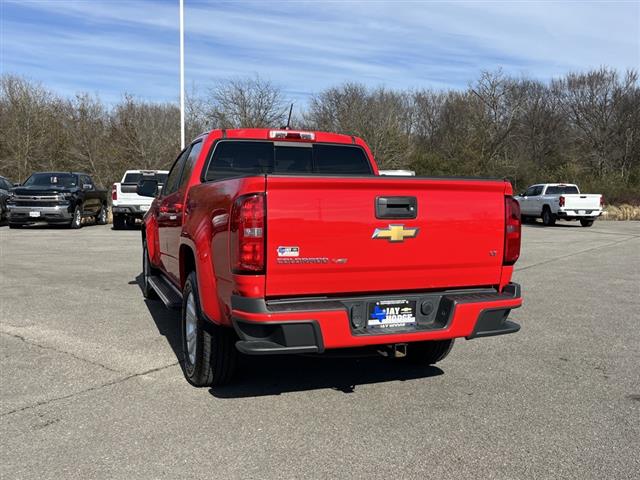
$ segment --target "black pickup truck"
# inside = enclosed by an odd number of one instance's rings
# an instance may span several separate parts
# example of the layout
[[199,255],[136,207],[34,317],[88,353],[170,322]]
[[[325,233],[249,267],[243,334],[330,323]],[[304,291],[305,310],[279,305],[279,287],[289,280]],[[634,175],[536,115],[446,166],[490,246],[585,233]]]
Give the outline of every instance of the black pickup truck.
[[107,190],[97,188],[90,176],[84,173],[72,172],[41,172],[32,174],[22,185],[13,188],[11,195],[7,201],[8,216],[10,228],[17,228],[24,225],[41,223],[52,224],[64,224],[71,228],[81,228],[83,218],[94,217],[97,224],[102,225],[107,224],[108,210]]

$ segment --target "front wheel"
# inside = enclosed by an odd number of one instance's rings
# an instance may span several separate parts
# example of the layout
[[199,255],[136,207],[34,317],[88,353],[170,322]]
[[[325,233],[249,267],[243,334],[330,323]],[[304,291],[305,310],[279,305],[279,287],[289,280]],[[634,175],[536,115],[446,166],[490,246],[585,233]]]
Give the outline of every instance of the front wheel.
[[410,362],[426,365],[432,365],[441,361],[450,353],[454,343],[454,339],[450,339],[448,340],[444,340],[428,341],[411,343],[408,345],[407,358]]
[[183,358],[182,363],[184,374],[188,382],[197,387],[219,386],[228,383],[233,378],[237,365],[238,353],[235,347],[235,335],[233,330],[215,325],[204,319],[200,308],[197,281],[195,272],[191,272],[188,277],[183,290],[182,325],[182,342]]
[[590,227],[592,226],[594,222],[593,220],[585,219],[581,219],[580,222],[582,227]]
[[72,229],[80,229],[82,226],[82,209],[80,205],[76,205],[71,222],[69,226]]

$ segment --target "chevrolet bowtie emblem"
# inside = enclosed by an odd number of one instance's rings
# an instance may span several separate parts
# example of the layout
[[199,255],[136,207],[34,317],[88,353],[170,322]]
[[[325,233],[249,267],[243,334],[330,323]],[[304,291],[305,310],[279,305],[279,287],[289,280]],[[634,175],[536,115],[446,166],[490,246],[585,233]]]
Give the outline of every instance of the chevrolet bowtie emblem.
[[417,236],[419,229],[417,228],[405,228],[404,225],[389,225],[388,228],[376,228],[372,236],[373,239],[386,239],[391,242],[403,242],[405,238],[413,238]]

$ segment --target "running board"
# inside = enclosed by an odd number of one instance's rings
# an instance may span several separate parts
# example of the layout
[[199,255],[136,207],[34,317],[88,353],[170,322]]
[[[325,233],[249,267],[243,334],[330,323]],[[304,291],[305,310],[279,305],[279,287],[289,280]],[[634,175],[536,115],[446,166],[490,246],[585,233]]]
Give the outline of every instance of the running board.
[[154,289],[158,296],[169,309],[181,309],[182,305],[182,297],[174,286],[166,279],[162,276],[158,275],[159,276],[149,276],[148,281],[149,285]]

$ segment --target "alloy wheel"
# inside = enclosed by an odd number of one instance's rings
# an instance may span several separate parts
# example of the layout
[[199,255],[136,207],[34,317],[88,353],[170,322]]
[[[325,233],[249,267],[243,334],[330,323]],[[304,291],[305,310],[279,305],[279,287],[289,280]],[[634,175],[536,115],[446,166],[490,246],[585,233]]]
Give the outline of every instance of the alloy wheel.
[[186,305],[186,310],[185,333],[187,352],[191,365],[195,365],[196,353],[197,327],[197,318],[194,294],[190,292],[187,298]]

